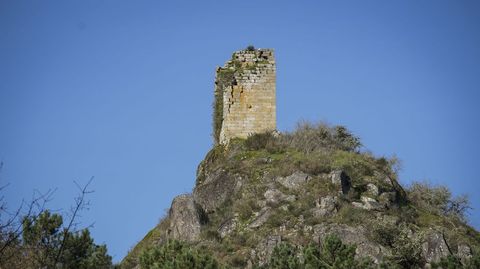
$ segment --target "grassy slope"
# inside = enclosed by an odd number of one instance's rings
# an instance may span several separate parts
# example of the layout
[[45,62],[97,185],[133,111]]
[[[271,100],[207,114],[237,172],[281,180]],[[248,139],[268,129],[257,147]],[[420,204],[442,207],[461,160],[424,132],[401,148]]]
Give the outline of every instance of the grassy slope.
[[[273,233],[282,235],[286,240],[299,245],[305,245],[312,241],[311,234],[297,227],[312,226],[319,223],[342,223],[353,226],[363,225],[370,228],[367,237],[373,241],[390,247],[383,233],[397,233],[396,227],[391,227],[379,224],[375,212],[359,209],[352,206],[350,202],[359,201],[360,195],[365,195],[366,185],[372,182],[384,191],[396,191],[398,199],[395,204],[381,214],[396,218],[418,233],[426,232],[430,228],[434,227],[443,231],[451,248],[455,248],[460,243],[468,243],[477,252],[480,245],[480,234],[456,217],[443,214],[418,205],[409,200],[404,190],[397,182],[394,161],[382,157],[378,158],[369,153],[361,153],[352,149],[347,150],[337,141],[328,141],[328,139],[338,139],[333,135],[326,138],[328,145],[339,144],[335,146],[320,147],[300,146],[291,139],[285,141],[268,135],[264,137],[257,136],[244,140],[234,140],[227,149],[218,145],[209,152],[200,166],[197,185],[205,178],[204,172],[222,168],[232,174],[242,174],[246,180],[243,188],[214,213],[208,216],[210,221],[202,228],[202,241],[196,245],[208,248],[222,263],[240,267],[246,264],[245,258],[250,252],[264,237]],[[272,178],[289,175],[296,171],[302,171],[311,175],[313,179],[309,181],[305,187],[298,190],[290,190],[278,184],[274,186],[287,195],[294,195],[299,198],[290,202],[284,201],[277,204],[269,204],[273,211],[266,223],[255,230],[246,228],[261,208],[257,201],[263,200],[263,194],[272,183]],[[334,170],[343,170],[350,176],[353,186],[352,192],[340,199],[339,213],[329,218],[317,218],[312,215],[310,209],[315,206],[315,199],[336,193],[335,188],[327,177],[328,173]],[[143,249],[158,242],[168,225],[167,220],[162,222],[142,239],[122,262],[123,268],[131,268],[136,258]],[[236,217],[238,221],[237,227],[233,233],[222,239],[218,233],[218,228],[224,221]],[[393,181],[393,185],[384,183],[386,176]],[[279,226],[283,226],[285,231],[279,231]]]

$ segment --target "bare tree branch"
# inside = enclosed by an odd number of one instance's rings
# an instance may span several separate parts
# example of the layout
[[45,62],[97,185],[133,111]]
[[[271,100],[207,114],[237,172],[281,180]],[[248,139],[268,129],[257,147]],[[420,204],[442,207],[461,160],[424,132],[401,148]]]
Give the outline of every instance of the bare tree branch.
[[[1,243],[3,244],[0,247],[0,257],[2,257],[5,250],[12,244],[18,240],[21,236],[23,232],[23,228],[22,221],[19,217],[26,218],[31,218],[35,221],[41,213],[45,211],[45,205],[50,201],[54,191],[49,190],[43,194],[38,191],[34,191],[32,199],[29,203],[25,214],[22,214],[22,212],[26,203],[22,200],[21,204],[15,212],[12,215],[11,213],[5,224],[0,225],[0,233],[8,235],[6,241]],[[6,210],[3,212],[7,212]]]
[[64,230],[64,234],[60,248],[55,258],[55,264],[57,264],[60,258],[65,247],[65,244],[69,234],[72,228],[75,227],[75,220],[81,210],[85,209],[85,206],[88,205],[88,201],[85,200],[85,196],[88,194],[93,193],[93,191],[88,190],[89,185],[90,185],[94,178],[93,175],[88,182],[82,187],[75,181],[74,182],[77,187],[80,191],[79,196],[74,199],[75,200],[75,204],[72,208],[72,214],[70,218],[70,220],[67,226]]

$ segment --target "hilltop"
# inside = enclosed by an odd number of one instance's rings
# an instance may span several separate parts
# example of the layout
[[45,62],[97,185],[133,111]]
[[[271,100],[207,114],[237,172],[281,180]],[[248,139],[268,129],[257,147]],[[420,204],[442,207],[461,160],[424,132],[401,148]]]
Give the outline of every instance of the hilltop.
[[465,215],[469,201],[463,197],[453,197],[446,188],[417,182],[406,188],[398,183],[398,161],[394,158],[377,157],[361,148],[361,141],[343,126],[302,123],[291,133],[266,132],[254,134],[245,139],[234,138],[227,144],[215,144],[198,167],[195,186],[191,194],[181,194],[174,199],[168,214],[129,253],[121,263],[121,268],[165,268],[165,264],[170,264],[168,268],[181,268],[180,261],[189,261],[192,268],[377,268],[421,268],[431,266],[478,268],[480,245],[480,234],[467,224]]

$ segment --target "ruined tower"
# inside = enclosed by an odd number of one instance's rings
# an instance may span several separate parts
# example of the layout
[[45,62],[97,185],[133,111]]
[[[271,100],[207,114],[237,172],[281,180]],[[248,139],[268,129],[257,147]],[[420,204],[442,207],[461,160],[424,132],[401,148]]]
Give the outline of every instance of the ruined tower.
[[231,60],[227,61],[223,67],[218,67],[216,71],[214,111],[213,120],[213,128],[215,143],[226,144],[232,138],[236,137],[245,138],[250,134],[276,130],[276,69],[274,55],[272,49],[256,49],[250,47],[246,49],[234,52]]

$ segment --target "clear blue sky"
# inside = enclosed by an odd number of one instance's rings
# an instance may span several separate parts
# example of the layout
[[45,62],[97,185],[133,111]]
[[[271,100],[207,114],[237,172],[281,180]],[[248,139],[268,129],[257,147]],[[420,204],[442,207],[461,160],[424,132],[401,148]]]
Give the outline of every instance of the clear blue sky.
[[252,44],[258,47],[274,48],[277,60],[277,116],[279,130],[290,130],[299,119],[320,120],[345,125],[362,138],[364,145],[377,155],[396,156],[403,160],[402,183],[426,179],[434,183],[449,185],[455,194],[470,193],[474,208],[470,223],[480,228],[480,185],[479,181],[480,153],[480,1],[230,1],[121,1],[117,0],[43,1],[0,0],[0,160],[5,163],[0,176],[1,183],[10,183],[5,197],[12,207],[31,195],[33,189],[58,188],[50,208],[66,209],[75,195],[74,179],[83,184],[95,175],[90,210],[82,214],[82,224],[96,223],[91,232],[98,243],[106,242],[116,262],[159,221],[175,195],[191,191],[194,184],[196,167],[211,146],[211,108],[215,67],[224,63],[234,51]]

